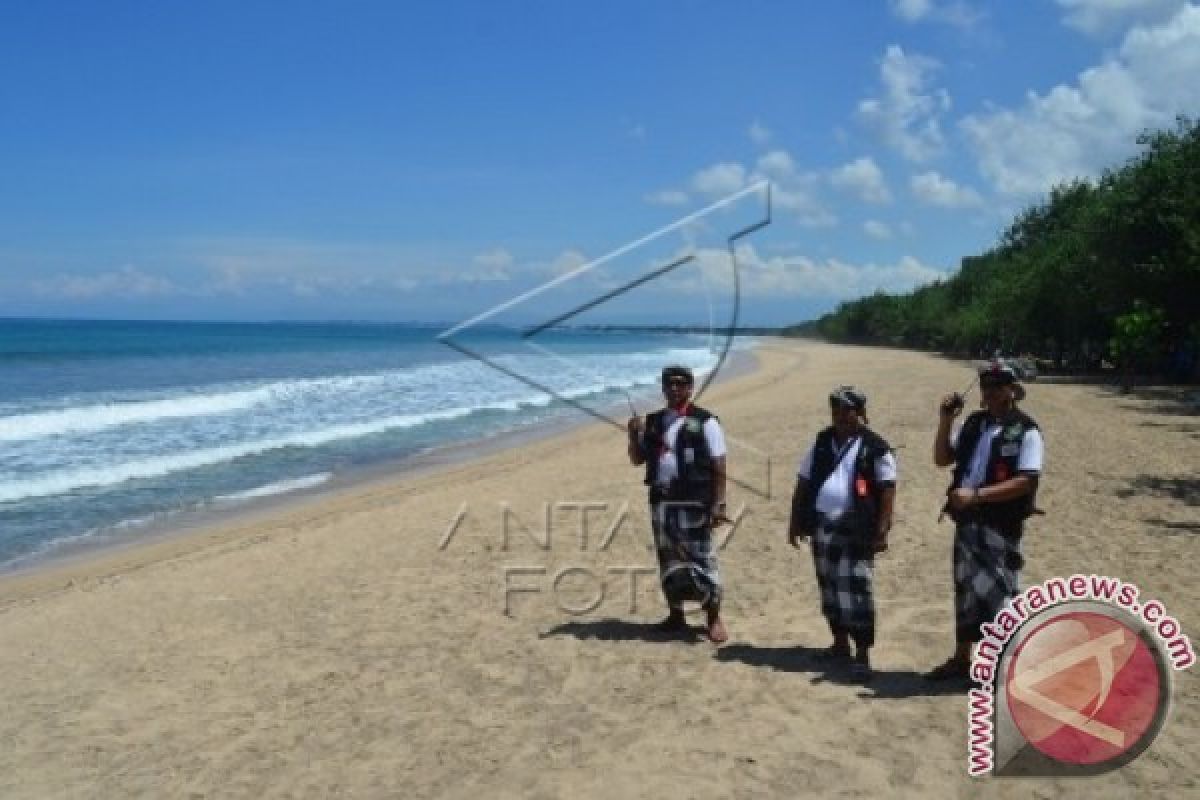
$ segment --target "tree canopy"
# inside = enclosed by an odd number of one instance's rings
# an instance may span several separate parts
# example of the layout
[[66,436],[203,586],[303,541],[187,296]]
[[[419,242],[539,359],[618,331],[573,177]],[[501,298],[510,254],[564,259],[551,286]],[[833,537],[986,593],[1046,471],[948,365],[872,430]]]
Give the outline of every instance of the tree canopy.
[[[1173,129],[1146,133],[1137,139],[1143,151],[1124,165],[1107,171],[1095,182],[1080,181],[1056,186],[1044,201],[1020,212],[988,252],[963,258],[957,274],[902,295],[879,293],[841,304],[834,312],[786,330],[796,335],[817,335],[840,342],[887,344],[955,352],[1029,352],[1064,363],[1098,363],[1099,358],[1133,360],[1135,369],[1157,369],[1175,352],[1195,352],[1200,343],[1200,122],[1181,117]],[[1136,346],[1130,346],[1130,323],[1117,320],[1137,320]]]

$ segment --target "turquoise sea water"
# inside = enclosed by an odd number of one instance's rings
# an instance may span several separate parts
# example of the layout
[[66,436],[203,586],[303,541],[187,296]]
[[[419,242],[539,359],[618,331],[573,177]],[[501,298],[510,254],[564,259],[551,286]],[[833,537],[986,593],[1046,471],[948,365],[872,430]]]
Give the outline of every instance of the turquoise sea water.
[[[703,372],[717,364],[716,345],[706,337],[682,334],[547,332],[531,343],[504,329],[478,331],[458,340],[496,365],[485,364],[437,341],[440,328],[380,324],[198,323],[0,320],[0,569],[23,566],[80,541],[128,540],[149,524],[180,514],[318,486],[357,467],[397,460],[438,447],[586,416],[562,398],[598,411],[624,402],[628,390],[640,404],[652,402],[659,370],[666,363],[683,363]],[[512,377],[514,373],[559,395],[560,399]]]

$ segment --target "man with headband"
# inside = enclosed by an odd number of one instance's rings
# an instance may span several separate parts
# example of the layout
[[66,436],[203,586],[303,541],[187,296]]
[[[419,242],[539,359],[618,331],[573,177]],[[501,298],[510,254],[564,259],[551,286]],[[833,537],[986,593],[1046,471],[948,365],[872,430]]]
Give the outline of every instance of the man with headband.
[[896,458],[887,442],[867,427],[866,396],[852,386],[841,386],[829,395],[832,425],[820,432],[800,462],[789,524],[789,540],[795,548],[811,536],[813,557],[821,599],[821,609],[833,635],[833,645],[823,653],[826,660],[851,661],[850,640],[856,643],[850,673],[862,681],[870,677],[869,649],[875,644],[875,613],[872,584],[874,555],[887,549],[892,520],[897,474]]
[[993,620],[1008,600],[1018,595],[1020,570],[1024,563],[1020,546],[1025,519],[1035,512],[1035,498],[1043,460],[1043,441],[1036,422],[1015,405],[1026,396],[1013,368],[997,360],[979,374],[982,409],[969,415],[960,427],[951,428],[962,407],[961,397],[951,394],[942,399],[934,445],[934,461],[938,467],[955,467],[945,509],[956,523],[953,559],[955,598],[956,648],[949,660],[925,674],[930,681],[968,681],[972,646],[982,638],[981,625]]
[[684,602],[698,602],[707,613],[707,635],[717,645],[729,638],[720,614],[722,592],[711,528],[728,521],[726,514],[726,448],[722,430],[715,416],[690,402],[695,379],[689,367],[667,366],[660,377],[667,407],[647,415],[645,421],[635,415],[628,422],[628,455],[633,466],[645,466],[644,481],[649,488],[650,512],[660,570],[661,586],[670,612],[661,627],[675,633],[689,630],[684,613]]

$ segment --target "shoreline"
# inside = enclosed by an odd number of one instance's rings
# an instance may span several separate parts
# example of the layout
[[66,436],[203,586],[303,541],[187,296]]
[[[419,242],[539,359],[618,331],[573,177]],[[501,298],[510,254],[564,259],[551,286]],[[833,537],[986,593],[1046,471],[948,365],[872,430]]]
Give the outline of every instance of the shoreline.
[[[699,635],[667,639],[653,629],[663,612],[641,470],[630,466],[620,433],[594,424],[418,474],[385,480],[194,534],[37,577],[18,595],[14,583],[0,583],[0,705],[0,796],[295,796],[413,797],[668,796],[689,784],[703,797],[776,796],[822,782],[847,757],[855,767],[841,784],[845,793],[870,797],[967,795],[977,785],[967,775],[968,710],[961,694],[944,695],[919,677],[954,648],[953,526],[936,522],[948,476],[930,458],[939,397],[967,381],[971,367],[909,352],[762,340],[755,371],[717,384],[698,402],[720,416],[730,450],[732,517],[718,554],[730,641],[717,649]],[[1114,576],[1160,602],[1194,642],[1200,587],[1188,579],[1200,525],[1195,498],[1200,418],[1153,396],[1114,397],[1094,387],[1032,384],[1023,405],[1046,432],[1047,453],[1039,507],[1024,536],[1022,586],[1076,573]],[[850,383],[866,392],[872,426],[897,449],[900,479],[890,548],[875,563],[874,590],[879,623],[870,685],[855,685],[812,656],[830,642],[810,553],[786,542],[794,464],[829,420],[828,389]],[[1088,779],[1096,798],[1187,788],[1197,778],[1193,744],[1200,729],[1200,672],[1175,672],[1169,719],[1147,753],[1113,773]],[[1068,792],[1078,780],[1043,776],[1024,785],[1047,797]],[[765,465],[768,483],[750,485]]]
[[[77,541],[62,545],[51,552],[31,557],[28,564],[0,569],[0,612],[10,605],[57,590],[68,589],[83,581],[104,581],[124,573],[235,541],[246,531],[260,526],[279,527],[304,521],[324,504],[348,505],[381,491],[402,488],[404,482],[434,479],[483,462],[498,455],[576,434],[602,422],[581,416],[553,420],[546,426],[502,431],[483,440],[451,442],[401,457],[352,468],[313,487],[231,502],[223,508],[211,500],[207,506],[177,511],[133,528],[128,538],[99,536],[93,541]],[[757,337],[753,347],[732,351],[709,389],[752,375],[760,366],[755,350],[770,337]],[[614,418],[625,418],[626,405],[616,404],[604,410]]]

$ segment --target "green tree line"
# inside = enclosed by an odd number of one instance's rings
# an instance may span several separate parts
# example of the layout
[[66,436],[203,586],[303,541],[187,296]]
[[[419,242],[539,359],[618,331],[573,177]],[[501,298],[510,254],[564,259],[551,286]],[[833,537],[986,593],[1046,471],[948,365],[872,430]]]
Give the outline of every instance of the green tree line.
[[886,344],[961,353],[1030,353],[1065,367],[1097,367],[1103,360],[1139,371],[1178,371],[1195,375],[1195,353],[1200,347],[1200,122],[1181,117],[1173,129],[1146,133],[1137,138],[1142,152],[1123,166],[1106,171],[1096,183],[1077,182],[1056,186],[1044,201],[1021,212],[987,252],[962,259],[961,269],[950,277],[899,296],[881,292],[843,304],[822,318],[786,329],[792,335],[816,335],[838,342]]

